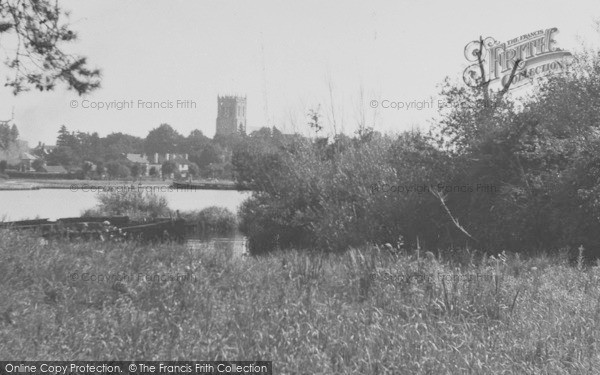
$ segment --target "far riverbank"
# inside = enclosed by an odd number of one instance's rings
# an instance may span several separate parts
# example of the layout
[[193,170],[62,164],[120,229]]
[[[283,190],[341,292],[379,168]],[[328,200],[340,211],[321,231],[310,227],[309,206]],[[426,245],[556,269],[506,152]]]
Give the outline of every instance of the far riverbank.
[[[108,190],[134,186],[137,189],[157,190],[153,188],[167,188],[173,184],[173,180],[76,180],[24,179],[0,179],[0,191],[27,190],[54,189],[67,189],[73,191],[83,189],[104,189]],[[230,186],[230,190],[236,190],[234,181],[226,180],[194,180],[192,184],[201,184],[209,189],[213,185],[216,187]]]

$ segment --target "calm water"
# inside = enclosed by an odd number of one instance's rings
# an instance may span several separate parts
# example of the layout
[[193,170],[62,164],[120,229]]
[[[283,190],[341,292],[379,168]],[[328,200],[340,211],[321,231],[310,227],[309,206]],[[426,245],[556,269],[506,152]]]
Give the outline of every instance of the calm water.
[[[73,192],[67,189],[43,189],[39,190],[5,191],[0,191],[0,221],[11,221],[37,218],[47,218],[53,220],[64,217],[77,217],[85,210],[97,205],[97,193],[79,191]],[[230,190],[198,190],[194,191],[187,191],[156,193],[166,197],[170,208],[182,211],[193,210],[199,210],[211,206],[219,206],[227,208],[235,213],[238,207],[246,198],[250,196],[250,192],[241,192]]]

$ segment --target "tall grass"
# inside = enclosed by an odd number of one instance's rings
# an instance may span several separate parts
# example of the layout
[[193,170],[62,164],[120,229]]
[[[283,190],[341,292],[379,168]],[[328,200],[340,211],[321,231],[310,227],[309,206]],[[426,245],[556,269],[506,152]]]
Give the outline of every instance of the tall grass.
[[[193,359],[272,359],[276,373],[355,374],[399,373],[424,374],[556,373],[593,374],[600,366],[600,312],[600,267],[571,267],[559,257],[522,259],[513,253],[492,257],[474,253],[468,263],[449,265],[442,260],[413,255],[393,255],[371,248],[356,249],[343,254],[312,254],[305,252],[277,252],[258,258],[234,257],[211,250],[191,251],[180,245],[139,246],[135,244],[75,243],[54,242],[45,245],[25,234],[0,231],[0,358],[13,359],[101,360],[108,359],[172,360]],[[112,283],[83,281],[83,275],[135,275]],[[188,279],[154,281],[136,275],[188,275]]]

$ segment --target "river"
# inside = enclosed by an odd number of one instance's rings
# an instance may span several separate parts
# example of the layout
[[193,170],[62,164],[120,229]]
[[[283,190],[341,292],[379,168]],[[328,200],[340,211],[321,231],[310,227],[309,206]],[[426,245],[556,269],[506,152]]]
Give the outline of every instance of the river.
[[[68,217],[79,217],[84,210],[97,206],[97,194],[104,194],[95,192],[73,191],[66,189],[42,189],[34,190],[0,191],[0,221],[11,221],[40,218],[47,218],[51,220]],[[210,206],[217,206],[224,207],[236,213],[239,206],[250,195],[248,191],[240,192],[232,190],[191,190],[185,191],[159,192],[155,194],[166,196],[170,208],[178,210],[182,212],[190,210],[200,210]],[[239,233],[228,238],[216,237],[189,239],[186,244],[193,249],[200,249],[206,246],[221,251],[228,251],[232,254],[243,254],[246,250],[246,238]]]
[[[47,218],[53,220],[59,218],[80,216],[83,211],[97,205],[97,195],[105,193],[77,191],[71,191],[67,189],[42,189],[34,190],[0,191],[0,221],[10,221],[39,218]],[[232,190],[191,190],[187,191],[160,192],[155,194],[166,196],[170,208],[182,211],[195,210],[200,210],[210,206],[219,206],[224,207],[236,213],[239,206],[250,194],[249,192],[240,192]]]

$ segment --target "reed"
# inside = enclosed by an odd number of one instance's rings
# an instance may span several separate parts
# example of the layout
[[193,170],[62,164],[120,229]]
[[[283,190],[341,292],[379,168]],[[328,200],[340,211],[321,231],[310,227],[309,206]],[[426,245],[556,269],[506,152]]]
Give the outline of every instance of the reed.
[[5,359],[126,360],[229,359],[272,360],[278,373],[364,374],[369,373],[591,373],[600,366],[597,344],[600,339],[600,268],[596,266],[579,269],[555,258],[528,258],[509,253],[499,257],[475,256],[470,264],[457,267],[441,260],[432,262],[427,254],[419,260],[403,255],[361,248],[338,254],[297,251],[277,251],[261,257],[233,257],[207,247],[192,251],[181,245],[169,244],[146,246],[131,243],[61,242],[42,243],[25,233],[2,231],[0,235],[0,357]]

